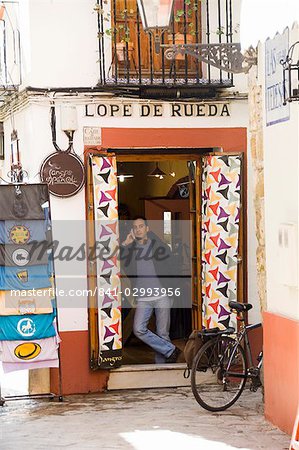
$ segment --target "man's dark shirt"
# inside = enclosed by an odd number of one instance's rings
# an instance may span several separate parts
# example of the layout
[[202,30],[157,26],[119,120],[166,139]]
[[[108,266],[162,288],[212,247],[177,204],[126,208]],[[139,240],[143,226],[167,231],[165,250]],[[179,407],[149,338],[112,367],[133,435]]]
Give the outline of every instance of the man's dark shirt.
[[162,241],[153,233],[149,231],[148,238],[150,242],[145,252],[140,249],[140,245],[135,241],[127,246],[121,246],[120,251],[121,269],[131,281],[132,287],[139,286],[138,277],[138,271],[137,266],[138,258],[147,259],[153,261],[154,269],[156,274],[155,278],[158,278],[159,284],[165,288],[173,287],[173,278],[175,275],[175,267],[173,257],[169,246]]

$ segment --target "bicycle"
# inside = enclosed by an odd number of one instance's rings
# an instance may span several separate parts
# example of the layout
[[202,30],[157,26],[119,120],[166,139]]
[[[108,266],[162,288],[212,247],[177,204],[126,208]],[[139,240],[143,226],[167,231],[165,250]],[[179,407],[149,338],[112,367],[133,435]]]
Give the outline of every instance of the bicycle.
[[258,356],[258,361],[257,366],[253,364],[251,349],[248,337],[248,331],[261,327],[261,323],[246,326],[245,321],[244,314],[253,308],[251,304],[244,304],[232,301],[228,303],[231,310],[237,313],[237,318],[241,323],[239,331],[236,332],[234,328],[230,327],[224,330],[218,328],[208,329],[198,332],[204,341],[208,339],[206,343],[200,348],[194,359],[191,371],[191,383],[192,391],[196,400],[201,406],[209,411],[215,412],[225,410],[234,404],[238,399],[244,390],[247,380],[250,379],[250,390],[255,392],[262,384],[260,379],[260,375],[263,359],[262,351]]

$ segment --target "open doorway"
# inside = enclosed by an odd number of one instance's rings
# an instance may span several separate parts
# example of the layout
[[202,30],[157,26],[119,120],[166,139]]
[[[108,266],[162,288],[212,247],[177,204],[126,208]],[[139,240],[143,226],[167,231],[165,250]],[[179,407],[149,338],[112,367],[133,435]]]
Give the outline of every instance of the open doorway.
[[[176,286],[180,298],[173,298],[173,306],[170,312],[170,324],[169,337],[175,346],[183,350],[187,338],[192,330],[191,297],[191,258],[190,195],[189,188],[190,182],[189,171],[189,164],[187,160],[168,160],[159,161],[117,162],[120,229],[120,241],[122,242],[130,231],[134,217],[141,216],[147,218],[150,232],[160,240],[167,244],[172,254],[172,264],[177,275]],[[148,346],[142,343],[133,333],[134,310],[135,299],[131,297],[123,300],[126,305],[122,312],[123,358],[123,364],[150,364],[155,363],[155,352]],[[156,319],[154,314],[149,323],[149,327],[153,332],[156,328]],[[123,287],[122,291],[124,296],[127,280],[122,280]]]
[[[138,342],[132,334],[133,312],[131,307],[123,308],[123,280],[118,259],[113,251],[131,230],[130,223],[126,231],[123,222],[137,215],[148,215],[153,218],[152,230],[176,253],[185,238],[190,250],[186,258],[177,257],[183,267],[186,260],[190,269],[186,277],[191,282],[183,296],[188,304],[188,313],[182,318],[183,309],[172,319],[171,338],[178,341],[178,347],[182,347],[191,329],[226,327],[230,320],[234,320],[229,310],[228,301],[243,298],[244,276],[243,250],[244,236],[242,198],[243,193],[242,154],[211,153],[208,149],[198,149],[192,152],[185,149],[166,154],[158,148],[150,151],[119,149],[91,155],[88,173],[88,197],[90,201],[88,215],[91,225],[87,236],[92,246],[97,236],[99,245],[111,252],[102,263],[89,265],[89,287],[92,293],[89,297],[89,327],[91,368],[116,368],[122,365],[153,363],[148,347],[139,347],[141,355],[126,357],[126,347]],[[184,214],[187,218],[188,232],[181,230]],[[136,354],[138,345],[133,345]],[[120,326],[122,317],[124,325]]]

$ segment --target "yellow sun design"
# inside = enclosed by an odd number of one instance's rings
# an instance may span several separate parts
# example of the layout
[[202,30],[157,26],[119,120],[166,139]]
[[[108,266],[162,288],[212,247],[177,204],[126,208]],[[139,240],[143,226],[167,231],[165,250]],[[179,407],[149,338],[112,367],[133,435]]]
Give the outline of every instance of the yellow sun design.
[[22,225],[16,225],[12,227],[10,231],[10,239],[13,243],[18,244],[25,244],[29,241],[30,237],[30,232],[28,228],[26,226]]

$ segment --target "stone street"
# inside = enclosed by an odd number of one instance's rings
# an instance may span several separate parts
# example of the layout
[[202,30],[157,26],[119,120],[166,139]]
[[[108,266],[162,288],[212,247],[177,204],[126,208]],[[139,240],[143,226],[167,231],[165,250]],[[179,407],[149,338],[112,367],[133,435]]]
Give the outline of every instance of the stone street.
[[31,449],[56,449],[73,448],[82,450],[96,448],[107,450],[112,449],[158,450],[168,448],[172,450],[180,449],[225,450],[245,449],[250,450],[264,449],[271,450],[289,449],[290,438],[269,423],[264,418],[261,392],[253,393],[246,390],[236,404],[224,413],[210,413],[201,408],[194,399],[190,388],[170,388],[163,389],[115,391],[96,395],[76,396],[66,397],[62,403],[47,400],[21,401],[8,402],[0,411],[0,450]]

